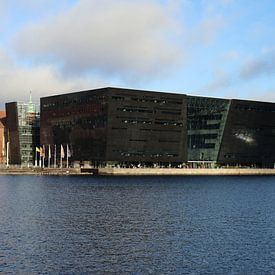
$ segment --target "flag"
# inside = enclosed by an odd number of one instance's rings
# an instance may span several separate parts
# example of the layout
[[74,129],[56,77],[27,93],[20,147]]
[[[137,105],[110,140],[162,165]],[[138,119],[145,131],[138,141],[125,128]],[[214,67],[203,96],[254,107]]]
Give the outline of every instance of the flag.
[[65,156],[63,145],[61,143],[61,158],[64,158]]
[[40,153],[40,150],[37,146],[36,148],[36,152]]
[[48,158],[49,159],[51,159],[51,146],[49,145]]

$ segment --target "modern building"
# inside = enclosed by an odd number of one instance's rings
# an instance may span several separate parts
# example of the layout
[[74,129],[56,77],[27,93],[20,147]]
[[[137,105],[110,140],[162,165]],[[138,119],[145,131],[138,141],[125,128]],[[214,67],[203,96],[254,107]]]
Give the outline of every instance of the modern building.
[[5,164],[6,162],[6,148],[5,143],[6,145],[5,137],[5,133],[6,117],[6,113],[4,111],[0,111],[0,166]]
[[[187,155],[186,106],[187,102],[186,95],[116,88],[104,88],[93,90],[41,98],[41,145],[60,148],[68,145],[71,153],[70,161],[83,163],[88,161],[93,166],[109,164],[116,165],[139,165],[143,164],[150,165],[178,165],[187,161]],[[60,150],[57,150],[57,159],[60,160]]]
[[18,102],[14,102],[6,103],[6,120],[7,142],[9,145],[9,155],[7,156],[9,160],[9,164],[27,166],[33,166],[35,159],[35,152],[36,146],[39,146],[40,142],[40,121],[39,106],[37,106],[32,102],[31,95],[30,97],[29,103]]
[[275,159],[275,104],[271,103],[241,100],[230,100],[213,98],[188,96],[187,118],[188,124],[188,160],[193,164],[214,166],[215,165],[229,165],[234,166],[239,165],[246,166],[269,167],[274,167]]
[[61,145],[70,149],[71,163],[83,163],[87,162],[93,165],[146,165],[177,166],[187,162],[190,167],[240,166],[274,167],[275,159],[275,104],[271,103],[231,99],[213,98],[138,90],[114,88],[104,88],[93,90],[41,98],[41,144],[52,148],[57,147],[57,160],[61,157]]
[[239,100],[231,100],[226,122],[219,154],[218,162],[222,164],[239,165],[237,164],[248,165],[255,165],[259,167],[274,167],[275,159],[275,104],[273,103],[251,101]]

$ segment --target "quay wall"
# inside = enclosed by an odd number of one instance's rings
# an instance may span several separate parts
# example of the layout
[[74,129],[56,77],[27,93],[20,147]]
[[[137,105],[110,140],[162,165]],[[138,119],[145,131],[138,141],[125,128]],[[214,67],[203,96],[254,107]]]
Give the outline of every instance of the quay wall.
[[70,176],[88,175],[111,176],[271,176],[275,175],[275,169],[261,169],[235,168],[213,169],[191,169],[163,168],[99,168],[87,169],[71,168],[67,169],[65,168],[61,169],[45,168],[44,169],[38,168],[0,168],[0,175],[43,175]]
[[248,176],[275,175],[275,169],[255,169],[237,168],[215,169],[187,169],[165,168],[98,168],[98,174],[101,175],[124,176]]
[[65,168],[61,169],[55,168],[43,168],[45,169],[39,168],[0,168],[0,175],[55,175],[59,176],[68,175],[80,175],[81,173],[80,169],[75,169],[71,168],[67,169]]

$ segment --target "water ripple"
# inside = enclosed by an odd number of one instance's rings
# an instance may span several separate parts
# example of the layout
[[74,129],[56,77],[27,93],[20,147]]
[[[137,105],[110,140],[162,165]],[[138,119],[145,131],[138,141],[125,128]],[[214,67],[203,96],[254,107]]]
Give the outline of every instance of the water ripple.
[[9,274],[19,273],[24,274],[133,274],[275,274],[275,190],[274,177],[138,177],[134,178],[82,177],[23,177],[0,176],[0,273]]

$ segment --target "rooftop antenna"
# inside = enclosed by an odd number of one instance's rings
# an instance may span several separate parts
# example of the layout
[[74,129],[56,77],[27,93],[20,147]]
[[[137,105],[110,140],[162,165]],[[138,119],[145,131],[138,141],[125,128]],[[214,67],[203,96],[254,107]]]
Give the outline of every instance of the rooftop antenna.
[[33,113],[36,111],[34,109],[34,105],[32,101],[32,93],[30,89],[29,101],[28,106],[28,113]]

